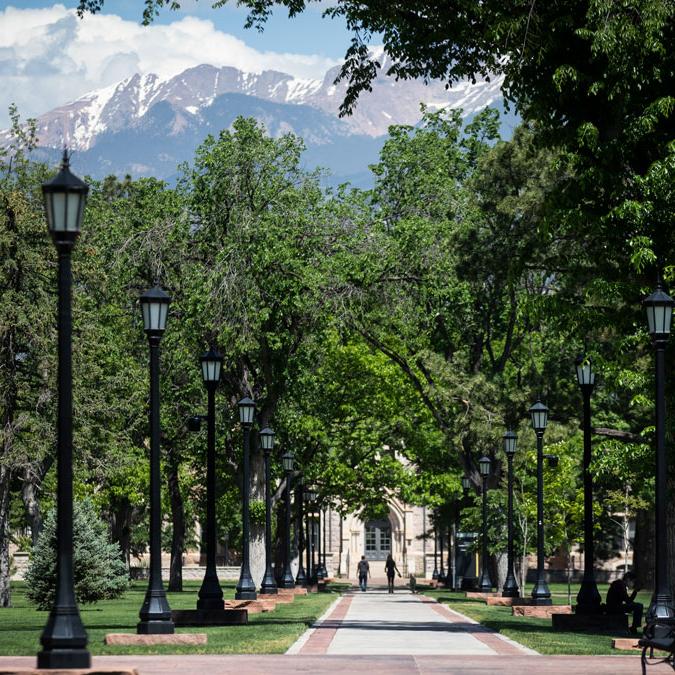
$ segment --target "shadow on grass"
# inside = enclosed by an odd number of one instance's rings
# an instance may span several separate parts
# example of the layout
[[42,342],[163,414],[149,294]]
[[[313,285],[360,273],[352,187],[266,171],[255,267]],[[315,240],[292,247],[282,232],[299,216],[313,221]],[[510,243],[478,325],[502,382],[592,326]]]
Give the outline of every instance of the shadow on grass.
[[472,603],[481,605],[485,604],[473,599],[460,597],[460,598],[445,596],[439,596],[435,599],[442,603],[450,603],[454,604],[461,603]]

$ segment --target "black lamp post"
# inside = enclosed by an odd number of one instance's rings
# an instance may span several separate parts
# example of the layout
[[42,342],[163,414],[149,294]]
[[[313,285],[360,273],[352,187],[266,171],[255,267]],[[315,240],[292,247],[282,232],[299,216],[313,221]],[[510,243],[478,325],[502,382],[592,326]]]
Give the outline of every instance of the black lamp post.
[[89,668],[92,661],[87,646],[88,638],[80,617],[74,593],[73,570],[73,499],[72,476],[72,381],[71,254],[80,229],[89,186],[70,172],[68,154],[64,152],[61,168],[56,177],[42,186],[48,228],[58,253],[58,373],[57,456],[57,564],[55,600],[41,638],[42,649],[37,656],[37,667],[53,669]]
[[[438,528],[439,547],[440,557],[440,567],[437,579],[439,584],[444,584],[446,580],[446,575],[444,565],[444,552],[443,531],[443,527],[441,521]],[[440,513],[437,509],[437,520],[440,520]]]
[[303,561],[303,554],[305,550],[304,517],[304,489],[301,477],[298,481],[296,489],[296,503],[297,507],[296,520],[296,530],[298,546],[298,569],[295,582],[295,586],[303,587],[307,586],[308,580]]
[[547,425],[548,409],[541,401],[537,401],[529,410],[531,417],[532,427],[536,433],[537,443],[537,572],[536,581],[531,594],[535,605],[548,605],[552,604],[550,592],[544,576],[544,534],[543,479],[543,436]]
[[447,571],[446,575],[445,588],[450,589],[454,588],[454,578],[452,550],[452,529],[450,525],[448,525],[447,530]]
[[291,568],[291,479],[294,466],[294,453],[289,450],[281,457],[286,478],[285,503],[285,520],[286,532],[284,573],[279,585],[283,589],[287,589],[294,588],[295,584]]
[[583,424],[584,446],[583,464],[584,478],[584,571],[581,586],[577,596],[577,605],[576,612],[580,614],[600,614],[601,597],[598,590],[594,574],[593,510],[593,483],[590,467],[592,453],[591,430],[591,408],[590,401],[595,382],[595,374],[593,370],[591,359],[580,355],[576,361],[576,370],[577,380],[583,396]]
[[507,575],[502,592],[502,597],[508,597],[517,598],[521,596],[514,572],[514,548],[513,544],[514,540],[513,523],[513,460],[516,452],[517,442],[517,436],[513,431],[509,430],[504,435],[504,450],[507,457],[508,467],[508,510],[507,517],[508,537],[507,560]]
[[324,525],[322,515],[322,510],[319,505],[316,511],[317,517],[316,516],[317,530],[317,579],[322,580],[327,576],[323,564],[322,532],[322,525]]
[[489,571],[488,548],[487,523],[487,503],[488,479],[490,475],[491,465],[491,461],[489,457],[484,456],[479,459],[479,468],[482,479],[482,542],[481,565],[481,575],[479,583],[479,590],[482,592],[491,592],[493,586]]
[[432,575],[432,580],[437,580],[439,575],[437,564],[437,556],[438,544],[437,527],[435,519],[433,524],[434,542],[434,567]]
[[313,511],[315,507],[315,503],[318,495],[314,489],[308,488],[305,492],[305,500],[309,506],[307,510],[307,576],[310,583],[315,584],[318,579],[317,570],[315,562],[314,527],[314,520]]
[[646,619],[648,625],[675,619],[672,593],[667,574],[666,523],[667,485],[667,463],[665,429],[666,414],[665,397],[665,349],[670,333],[673,309],[675,303],[671,297],[665,293],[659,280],[656,290],[643,301],[647,314],[649,331],[651,335],[655,352],[655,410],[656,456],[655,509],[655,588]]
[[327,513],[326,509],[322,509],[322,521],[323,525],[322,532],[322,553],[323,557],[322,562],[322,567],[324,579],[328,578],[327,561],[327,551],[326,538],[327,530],[326,513]]
[[315,577],[312,565],[312,552],[313,546],[310,527],[311,525],[311,518],[308,493],[305,490],[303,499],[306,506],[305,511],[305,542],[306,568],[306,573],[307,585],[310,586],[315,582]]
[[[208,408],[206,417],[207,425],[207,481],[206,518],[206,568],[204,578],[199,593],[197,604],[197,610],[224,610],[223,595],[217,575],[216,566],[216,543],[217,539],[216,516],[216,481],[215,452],[215,393],[219,383],[222,368],[223,356],[216,350],[212,348],[200,357],[203,381],[207,390],[208,400]],[[189,428],[199,431],[202,417],[196,416],[189,420]]]
[[274,577],[272,563],[271,538],[272,537],[271,516],[270,472],[270,457],[274,444],[274,431],[270,428],[265,428],[259,432],[261,445],[264,452],[265,490],[266,517],[265,524],[265,542],[266,570],[261,585],[260,591],[264,594],[277,594],[277,585]]
[[171,618],[171,612],[162,582],[161,558],[161,490],[160,461],[160,402],[159,379],[159,345],[166,326],[170,298],[160,287],[156,286],[142,295],[140,299],[145,331],[148,338],[150,353],[150,418],[151,436],[150,459],[150,567],[149,582],[144,601],[139,614],[140,618],[137,628],[138,634],[170,634],[174,632],[174,625]]
[[239,600],[253,600],[257,598],[255,585],[250,572],[250,518],[249,514],[250,494],[250,438],[255,412],[255,402],[247,396],[238,401],[239,415],[243,433],[243,480],[242,519],[243,523],[242,552],[242,562],[239,580],[236,589],[235,598]]

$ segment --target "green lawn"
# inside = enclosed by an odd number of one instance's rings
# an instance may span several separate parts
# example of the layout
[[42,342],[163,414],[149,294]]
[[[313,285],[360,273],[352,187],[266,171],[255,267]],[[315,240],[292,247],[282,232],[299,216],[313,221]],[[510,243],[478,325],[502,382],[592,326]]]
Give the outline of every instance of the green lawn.
[[[525,618],[512,616],[510,607],[488,606],[482,602],[467,599],[463,593],[455,593],[439,589],[424,590],[426,595],[433,597],[454,609],[518,642],[543,654],[618,655],[636,653],[612,650],[611,643],[612,637],[627,637],[620,635],[581,633],[554,632],[550,620]],[[568,604],[567,586],[563,584],[551,584],[550,588],[554,604]],[[640,592],[637,598],[647,609],[650,599],[650,592]],[[600,584],[599,588],[602,598],[606,596],[608,584]],[[578,585],[572,585],[572,604],[575,604],[575,598],[578,591]],[[523,596],[528,597],[532,588],[527,588]]]
[[[81,607],[81,616],[89,635],[90,649],[93,654],[239,653],[283,653],[336,598],[342,586],[336,585],[328,591],[296,597],[293,603],[281,604],[272,612],[251,615],[247,626],[196,628],[181,628],[178,632],[204,632],[208,634],[208,644],[200,647],[118,647],[108,647],[103,644],[104,634],[112,632],[135,632],[138,614],[145,592],[145,583],[135,582],[122,598]],[[0,655],[34,655],[39,649],[39,638],[47,617],[47,612],[37,611],[27,602],[22,583],[13,583],[13,608],[0,609]],[[195,609],[200,582],[187,582],[183,593],[168,593],[171,609]],[[234,598],[234,582],[221,584],[226,598]]]

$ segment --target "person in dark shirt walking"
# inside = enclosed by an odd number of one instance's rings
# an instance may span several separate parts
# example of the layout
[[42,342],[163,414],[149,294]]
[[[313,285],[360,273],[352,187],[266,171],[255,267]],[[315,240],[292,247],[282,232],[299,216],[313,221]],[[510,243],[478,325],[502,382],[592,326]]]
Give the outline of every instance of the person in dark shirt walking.
[[367,583],[368,577],[370,573],[369,568],[369,564],[364,555],[362,557],[358,564],[358,573],[360,589],[364,593],[367,589]]
[[[630,572],[626,572],[622,579],[618,579],[611,583],[607,593],[606,604],[607,614],[621,614],[632,613],[633,620],[630,629],[631,634],[637,634],[642,622],[643,609],[643,604],[635,602],[635,597],[640,589],[635,585],[636,578],[634,573]],[[628,595],[628,586],[632,587],[632,593]]]
[[388,592],[393,594],[394,590],[394,582],[395,574],[398,573],[398,577],[402,577],[391,554],[389,554],[386,561],[385,566],[385,571],[387,576],[388,584]]

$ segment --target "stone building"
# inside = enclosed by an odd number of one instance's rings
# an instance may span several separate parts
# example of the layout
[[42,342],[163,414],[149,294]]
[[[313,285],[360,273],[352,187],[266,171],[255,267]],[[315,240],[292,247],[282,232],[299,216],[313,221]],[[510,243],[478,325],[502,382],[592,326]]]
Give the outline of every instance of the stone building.
[[363,554],[369,560],[373,577],[384,577],[384,565],[387,555],[391,553],[402,575],[407,577],[411,573],[420,578],[431,575],[434,565],[433,555],[434,551],[433,538],[426,537],[432,530],[429,510],[425,507],[410,505],[393,498],[389,501],[389,512],[386,518],[365,521],[356,513],[343,518],[335,511],[327,511],[325,520],[326,538],[326,564],[329,575],[355,578],[356,566]]

